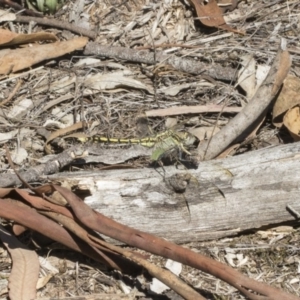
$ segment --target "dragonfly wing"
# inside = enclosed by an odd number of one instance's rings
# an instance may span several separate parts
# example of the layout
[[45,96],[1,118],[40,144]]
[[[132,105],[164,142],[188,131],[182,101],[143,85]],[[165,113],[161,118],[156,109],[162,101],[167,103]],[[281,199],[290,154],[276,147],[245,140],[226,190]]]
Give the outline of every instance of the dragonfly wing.
[[136,121],[136,127],[137,135],[139,138],[143,138],[148,136],[152,136],[153,134],[153,132],[151,130],[150,126],[149,126],[147,117],[145,115],[141,115],[140,117],[139,115]]

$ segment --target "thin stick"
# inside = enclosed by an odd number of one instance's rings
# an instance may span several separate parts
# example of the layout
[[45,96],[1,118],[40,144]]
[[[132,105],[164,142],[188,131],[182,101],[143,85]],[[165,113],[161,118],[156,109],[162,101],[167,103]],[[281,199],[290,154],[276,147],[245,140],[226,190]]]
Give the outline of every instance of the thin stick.
[[68,30],[75,33],[85,36],[86,36],[92,39],[96,39],[97,33],[87,29],[72,25],[72,24],[61,21],[55,19],[43,18],[34,17],[20,16],[16,16],[16,18],[13,22],[29,23],[29,22],[33,21],[40,25],[42,25],[59,28]]
[[147,30],[151,39],[153,45],[154,61],[153,70],[152,68],[153,75],[153,79],[154,97],[155,101],[158,107],[159,109],[160,107],[160,106],[158,102],[157,95],[157,75],[156,68],[157,64],[156,53],[156,49],[153,37],[152,36],[151,32],[147,27]]

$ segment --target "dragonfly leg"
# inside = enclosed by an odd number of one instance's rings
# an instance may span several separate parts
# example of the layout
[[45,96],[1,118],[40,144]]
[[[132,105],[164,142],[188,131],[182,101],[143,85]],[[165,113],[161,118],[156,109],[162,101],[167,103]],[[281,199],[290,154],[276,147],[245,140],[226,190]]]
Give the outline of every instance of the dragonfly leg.
[[158,169],[157,169],[155,165],[154,166],[154,170],[159,174],[162,176],[163,180],[165,180],[166,175],[166,171],[163,164],[161,160],[156,160],[155,163],[156,164],[160,165],[158,166],[162,168],[163,172],[162,174]]
[[187,150],[183,145],[180,145],[180,147],[178,147],[178,155],[179,161],[188,161],[188,160],[184,158],[183,153],[188,154],[186,155],[190,155],[192,154],[188,151]]

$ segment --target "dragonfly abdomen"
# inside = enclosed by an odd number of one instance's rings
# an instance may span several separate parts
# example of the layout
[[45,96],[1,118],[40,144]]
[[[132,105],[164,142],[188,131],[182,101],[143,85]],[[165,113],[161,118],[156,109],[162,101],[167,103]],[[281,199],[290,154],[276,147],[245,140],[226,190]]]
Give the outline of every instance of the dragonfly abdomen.
[[125,144],[139,144],[145,147],[149,147],[149,148],[154,146],[157,140],[158,139],[150,137],[146,138],[138,139],[130,138],[132,139],[116,138],[102,137],[98,136],[94,136],[88,139],[94,142],[112,143]]

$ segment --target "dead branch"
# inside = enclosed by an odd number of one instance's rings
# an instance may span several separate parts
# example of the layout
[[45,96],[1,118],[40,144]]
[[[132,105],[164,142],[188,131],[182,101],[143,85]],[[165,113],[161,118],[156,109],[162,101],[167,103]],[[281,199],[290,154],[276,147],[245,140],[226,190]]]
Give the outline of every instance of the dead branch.
[[156,58],[153,52],[148,51],[144,50],[139,50],[131,49],[123,47],[116,47],[104,46],[99,44],[95,42],[89,42],[86,47],[84,51],[84,55],[97,55],[110,58],[119,59],[140,63],[155,65],[155,63],[167,64],[180,71],[189,73],[194,74],[203,74],[208,75],[216,79],[230,81],[236,81],[237,75],[235,69],[228,67],[223,67],[214,65],[210,65],[190,59],[177,57],[174,55],[167,55],[160,51],[156,51]]
[[[35,182],[40,180],[42,176],[56,173],[62,168],[69,164],[75,159],[79,158],[82,153],[79,155],[77,155],[78,148],[71,148],[59,154],[54,158],[44,164],[38,165],[40,166],[33,167],[24,172],[19,173],[26,182]],[[6,174],[5,176],[1,176],[0,181],[0,187],[16,186],[22,184],[18,177],[14,174]]]

